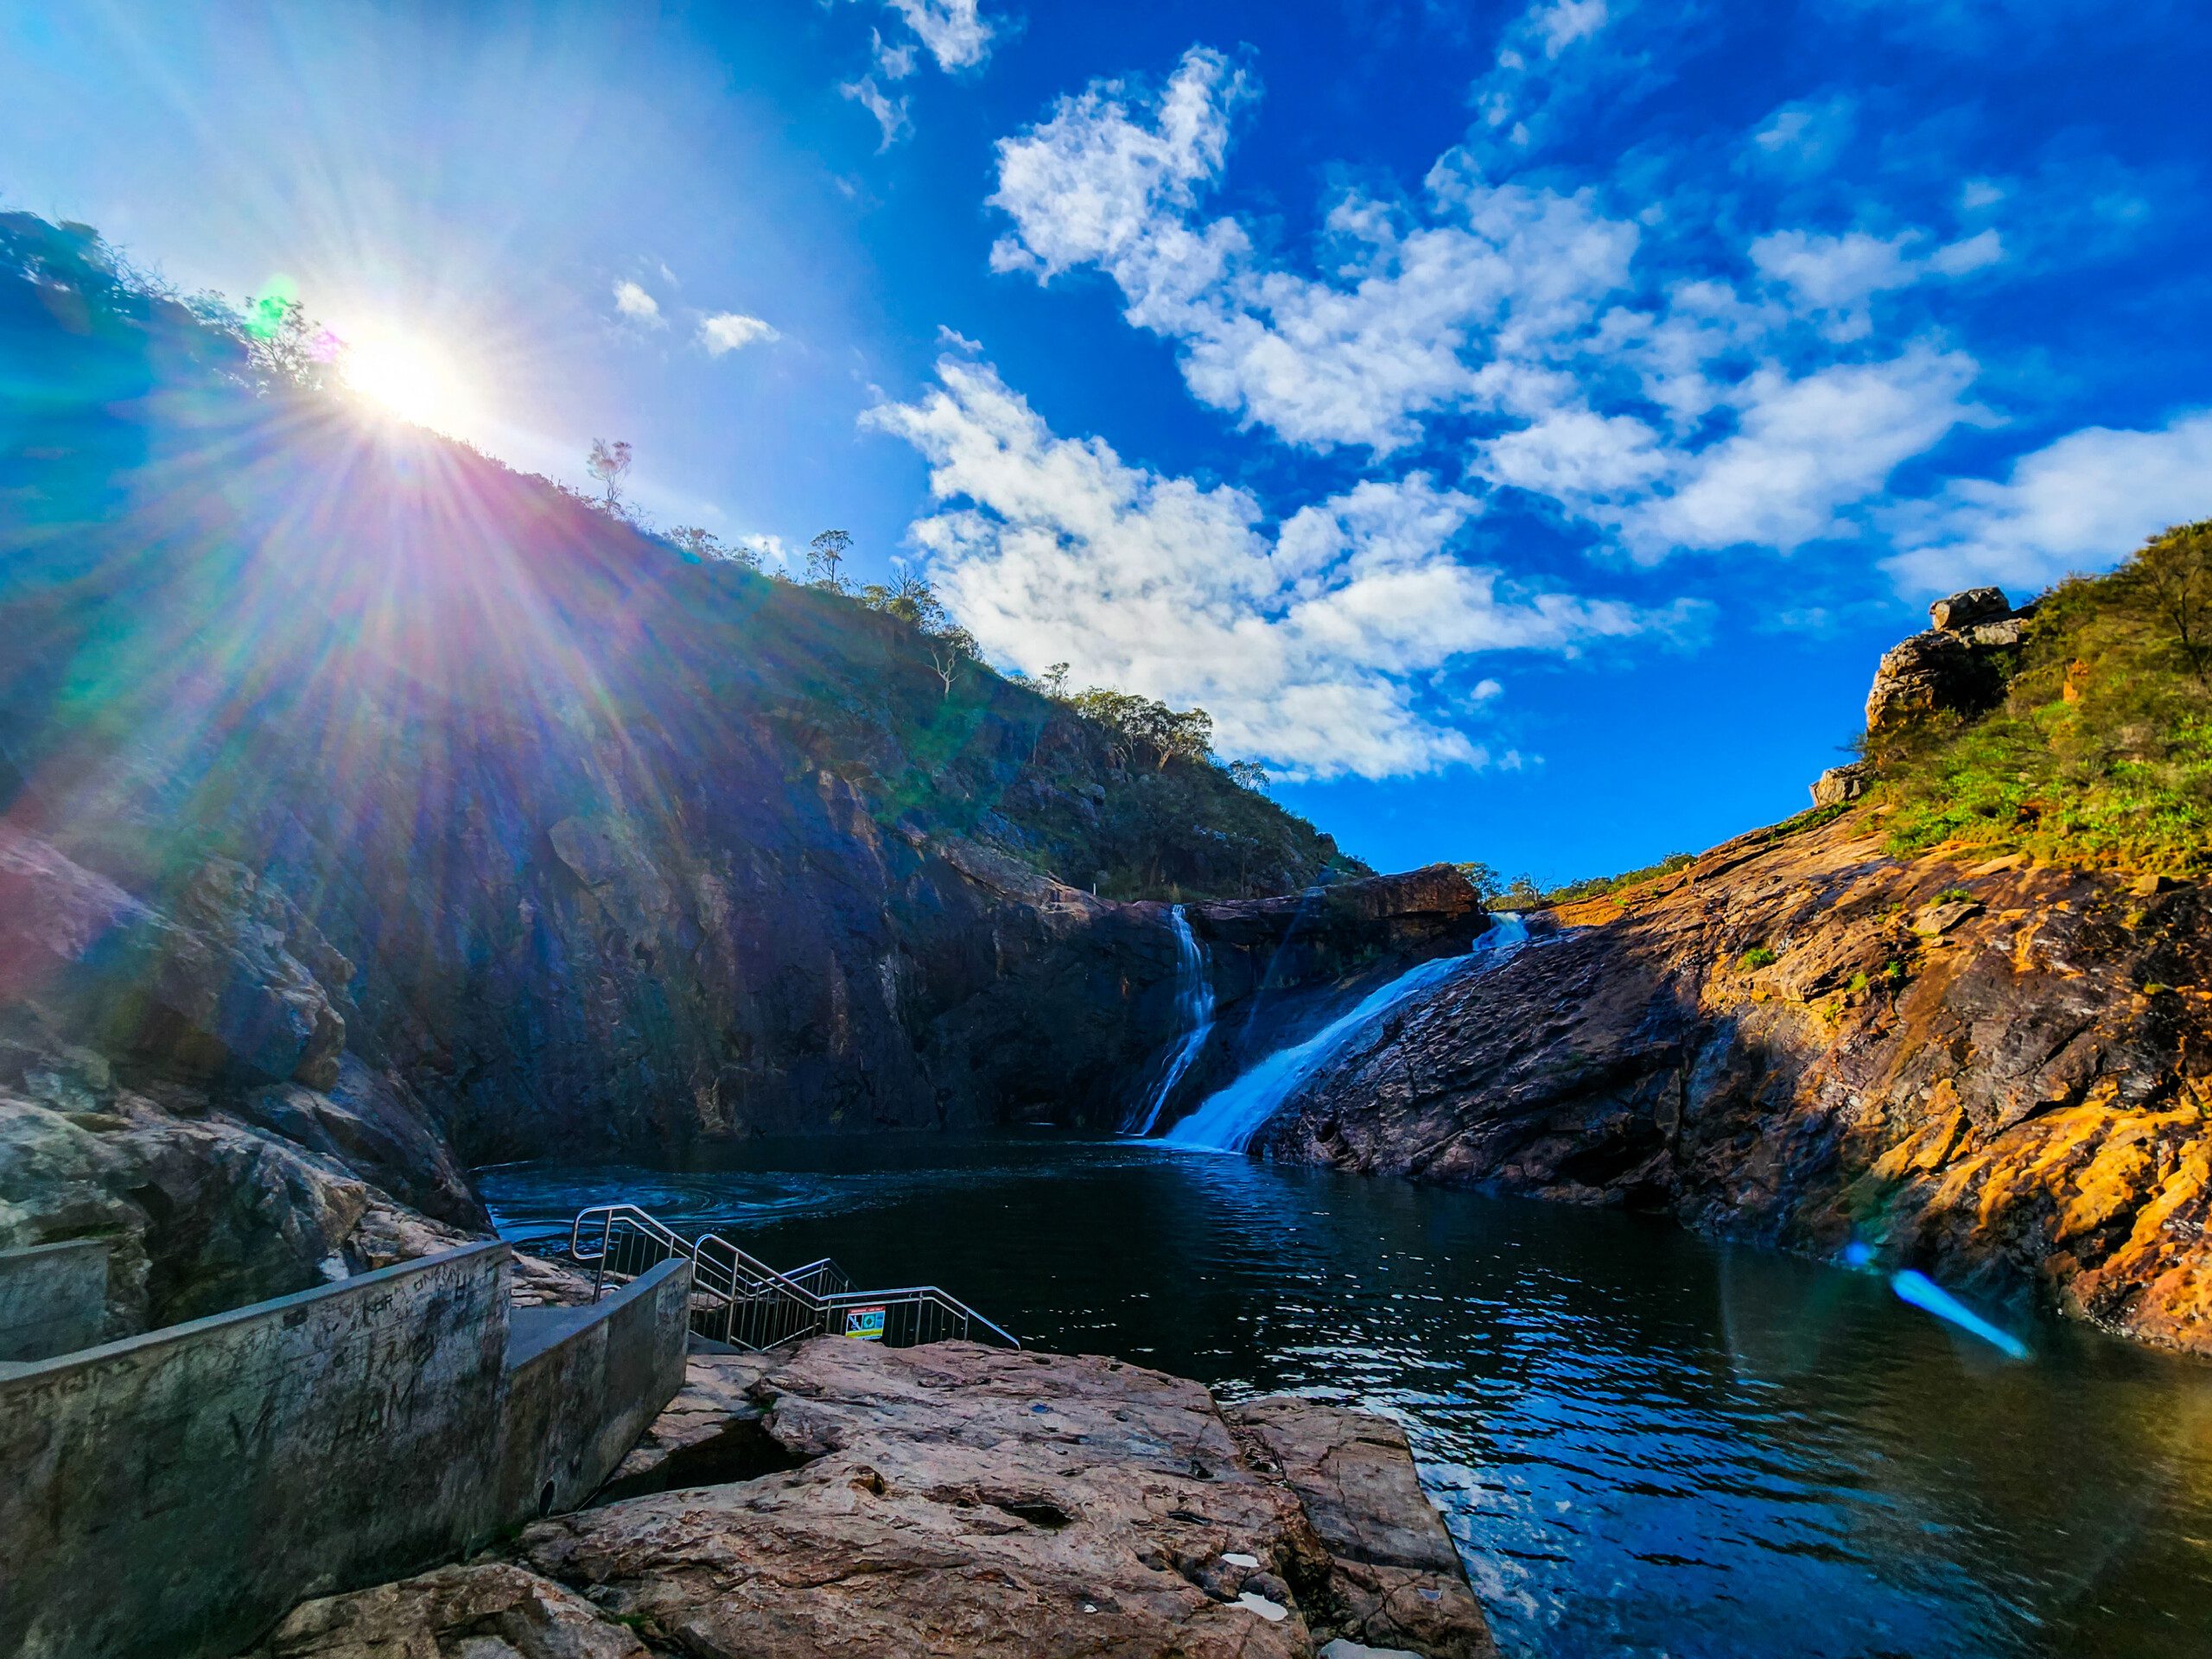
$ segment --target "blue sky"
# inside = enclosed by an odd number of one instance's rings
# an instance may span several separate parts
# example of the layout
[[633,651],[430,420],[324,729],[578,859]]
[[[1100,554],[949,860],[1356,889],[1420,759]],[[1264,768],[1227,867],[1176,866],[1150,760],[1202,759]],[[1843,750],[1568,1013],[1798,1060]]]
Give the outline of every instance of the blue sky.
[[1010,0],[767,0],[745,6],[0,6],[0,202],[86,221],[182,286],[256,293],[280,273],[348,340],[401,344],[443,376],[447,423],[519,466],[579,481],[593,436],[635,444],[634,496],[653,518],[791,550],[830,524],[854,531],[861,575],[920,561],[999,662],[1207,706],[1229,751],[1266,760],[1281,797],[1381,867],[1471,857],[1553,880],[1640,863],[1788,814],[1853,733],[1873,661],[1941,591],[1990,579],[2021,595],[2068,569],[2104,567],[2164,522],[2212,514],[2212,234],[2202,210],[2212,28],[2186,5],[2056,0],[1808,0],[1758,7],[1541,0],[1536,4],[1046,7]]

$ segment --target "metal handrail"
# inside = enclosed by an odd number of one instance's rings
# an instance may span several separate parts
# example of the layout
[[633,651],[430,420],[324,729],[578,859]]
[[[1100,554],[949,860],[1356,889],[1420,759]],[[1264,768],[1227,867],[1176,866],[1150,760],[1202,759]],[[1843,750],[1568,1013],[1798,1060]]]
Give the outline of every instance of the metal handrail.
[[688,1240],[634,1205],[617,1204],[588,1206],[571,1223],[569,1259],[594,1268],[594,1301],[603,1294],[608,1274],[629,1278],[661,1261],[681,1256],[693,1264],[691,1327],[701,1334],[737,1346],[761,1350],[842,1327],[843,1334],[864,1335],[891,1345],[909,1345],[982,1331],[1016,1349],[1021,1343],[1008,1332],[936,1285],[862,1291],[835,1261],[826,1257],[786,1273],[768,1267],[726,1238],[709,1231]]

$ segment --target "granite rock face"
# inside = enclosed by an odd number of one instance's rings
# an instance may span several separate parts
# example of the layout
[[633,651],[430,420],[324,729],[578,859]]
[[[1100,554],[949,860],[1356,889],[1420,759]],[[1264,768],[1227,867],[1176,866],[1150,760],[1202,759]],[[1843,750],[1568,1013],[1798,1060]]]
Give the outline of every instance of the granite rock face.
[[1491,972],[1459,979],[1415,1007],[1394,1030],[1325,1071],[1262,1140],[1274,1155],[1573,1202],[1662,1211],[1692,1225],[1825,1255],[1864,1244],[1886,1266],[1916,1268],[1980,1296],[2046,1306],[2160,1344],[2212,1351],[2212,902],[2200,886],[2145,893],[2121,879],[2026,868],[2019,859],[1898,861],[1882,853],[1876,824],[1850,817],[1810,831],[1745,836],[1625,897],[1562,911],[1568,925]]
[[1866,726],[1870,734],[1889,732],[1942,713],[1975,715],[1993,706],[2002,696],[2007,651],[2021,643],[2026,612],[2015,612],[2000,588],[1983,588],[1951,595],[1930,606],[1931,629],[1907,639],[1882,657],[1866,706]]
[[309,1602],[295,1611],[256,1653],[269,1659],[645,1659],[652,1652],[626,1626],[605,1618],[593,1605],[556,1584],[509,1564],[481,1563],[453,1567],[367,1591]]
[[[1484,1618],[1397,1431],[1364,1415],[1287,1399],[1222,1410],[1198,1384],[1118,1363],[945,1344],[896,1351],[832,1338],[810,1344],[755,1377],[729,1414],[780,1453],[780,1466],[602,1505],[533,1525],[512,1546],[512,1561],[477,1564],[301,1607],[264,1650],[269,1659],[477,1653],[463,1642],[494,1635],[524,1655],[682,1654],[688,1659],[1099,1655],[1299,1659],[1338,1643],[1464,1659],[1493,1652]],[[694,1386],[671,1407],[661,1440],[696,1445],[732,1382],[695,1358]]]
[[485,1225],[485,1216],[442,1131],[404,1081],[343,1048],[349,966],[279,890],[222,860],[203,866],[169,912],[133,898],[38,838],[0,822],[0,1245],[31,1244],[94,1235],[111,1240],[107,1338],[200,1316],[451,1245]]

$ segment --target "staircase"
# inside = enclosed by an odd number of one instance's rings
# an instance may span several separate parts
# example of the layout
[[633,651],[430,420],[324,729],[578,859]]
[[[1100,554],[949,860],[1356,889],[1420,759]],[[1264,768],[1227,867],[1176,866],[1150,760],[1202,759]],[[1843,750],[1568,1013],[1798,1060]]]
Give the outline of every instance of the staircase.
[[786,1272],[772,1268],[726,1239],[709,1232],[688,1240],[633,1205],[593,1205],[579,1212],[572,1224],[569,1252],[571,1260],[594,1273],[594,1301],[610,1281],[620,1283],[670,1258],[681,1257],[693,1263],[690,1325],[695,1335],[735,1348],[757,1351],[821,1335],[840,1335],[904,1347],[950,1338],[995,1342],[1019,1349],[1020,1342],[1003,1328],[934,1285],[861,1291],[834,1261],[826,1258]]

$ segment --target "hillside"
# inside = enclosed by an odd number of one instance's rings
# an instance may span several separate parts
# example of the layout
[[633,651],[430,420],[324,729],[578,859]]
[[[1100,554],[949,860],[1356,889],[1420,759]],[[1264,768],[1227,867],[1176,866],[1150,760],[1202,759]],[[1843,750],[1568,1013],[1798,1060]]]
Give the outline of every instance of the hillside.
[[1866,760],[1822,777],[1816,807],[1785,823],[1609,883],[1581,883],[1536,918],[1536,942],[1502,969],[1452,982],[1319,1076],[1265,1137],[1273,1155],[1586,1205],[1618,1206],[1882,1270],[1916,1269],[1996,1303],[2047,1307],[2158,1343],[2212,1351],[2212,903],[2197,879],[2207,867],[2207,695],[2182,632],[2141,559],[2108,577],[2071,581],[2018,613],[1993,589],[1955,596],[1935,607],[1936,626],[1885,657],[1870,696]]
[[[131,276],[83,228],[0,217],[0,1244],[106,1233],[119,1237],[115,1328],[207,1312],[404,1255],[483,1220],[467,1164],[550,1154],[679,1157],[701,1144],[768,1133],[1118,1122],[1176,1021],[1177,947],[1160,899],[1238,904],[1332,882],[1362,884],[1328,963],[1389,958],[1396,912],[1433,903],[1433,885],[1392,886],[1187,744],[1171,753],[969,659],[946,681],[938,639],[852,596],[694,556],[570,493],[421,431],[375,423],[315,386],[297,327],[257,340],[226,311]],[[1437,936],[1464,938],[1481,918],[1463,883]]]
[[2212,523],[2171,529],[2110,575],[2068,579],[2018,613],[2016,643],[1986,653],[1986,684],[1955,683],[1923,715],[1875,723],[1864,745],[1891,852],[1910,855],[1948,843],[2018,850],[2071,867],[2195,877],[2212,872]]

